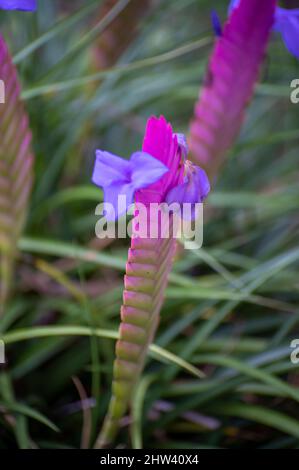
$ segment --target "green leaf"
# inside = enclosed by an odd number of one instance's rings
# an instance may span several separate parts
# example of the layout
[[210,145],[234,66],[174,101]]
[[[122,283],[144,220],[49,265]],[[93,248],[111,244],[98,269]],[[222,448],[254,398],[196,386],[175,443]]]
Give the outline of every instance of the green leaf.
[[35,420],[43,424],[47,427],[56,432],[59,432],[59,428],[46,417],[37,411],[23,404],[18,403],[0,402],[0,405],[9,411],[16,413],[20,413],[21,415],[26,416]]
[[238,360],[227,356],[214,355],[201,355],[197,356],[197,360],[201,363],[207,363],[232,368],[252,378],[260,380],[263,383],[271,386],[279,392],[286,393],[288,397],[293,399],[299,402],[299,391],[297,391],[295,387],[292,387],[281,380],[273,376],[269,373],[264,370],[261,370],[254,367],[243,361]]
[[[71,325],[66,326],[33,327],[29,329],[21,329],[6,333],[2,335],[2,339],[5,343],[7,345],[22,341],[39,338],[55,337],[62,336],[95,336],[110,339],[118,339],[119,335],[118,332],[112,330],[98,329],[93,329],[86,327]],[[198,369],[179,357],[167,350],[156,345],[153,344],[148,347],[152,357],[153,357],[164,363],[167,361],[172,363],[186,370],[186,371],[199,378],[203,378],[204,374]]]
[[66,30],[70,28],[90,14],[98,5],[98,0],[91,0],[89,4],[80,9],[75,13],[73,15],[67,16],[56,24],[51,28],[22,49],[14,55],[13,60],[14,64],[18,64],[25,59],[31,54],[54,38],[58,35],[65,32]]
[[290,435],[299,438],[299,424],[297,420],[277,411],[268,409],[264,407],[244,404],[230,403],[224,403],[218,404],[216,403],[212,411],[221,415],[236,416],[242,418],[268,426]]

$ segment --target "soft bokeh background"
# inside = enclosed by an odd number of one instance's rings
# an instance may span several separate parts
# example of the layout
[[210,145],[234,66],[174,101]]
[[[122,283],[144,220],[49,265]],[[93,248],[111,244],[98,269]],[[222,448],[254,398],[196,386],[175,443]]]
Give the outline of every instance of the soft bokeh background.
[[[14,56],[23,86],[23,96],[30,114],[36,155],[34,188],[24,237],[20,241],[20,251],[13,294],[5,315],[0,321],[0,336],[7,340],[7,364],[0,371],[0,448],[77,448],[91,445],[102,422],[109,399],[115,343],[94,329],[117,331],[121,301],[123,269],[129,240],[101,241],[94,237],[96,204],[102,199],[101,191],[90,184],[95,148],[102,148],[126,157],[141,146],[146,119],[152,114],[164,114],[178,132],[187,132],[213,41],[210,16],[212,6],[225,20],[228,1],[204,0],[156,0],[133,15],[118,18],[117,28],[108,25],[101,40],[90,32],[96,24],[103,30],[100,8],[104,1],[42,0],[37,14],[0,12],[0,26]],[[297,448],[299,444],[299,366],[290,362],[290,342],[299,336],[298,234],[299,230],[298,145],[299,135],[298,106],[290,103],[290,81],[299,77],[298,61],[288,54],[279,38],[273,37],[258,86],[239,140],[214,184],[206,206],[203,250],[197,251],[179,251],[166,297],[156,343],[204,371],[207,379],[201,380],[162,358],[150,356],[134,401],[134,425],[127,419],[116,444],[122,447],[173,448]],[[108,71],[99,75],[99,48],[107,47],[108,41],[125,46],[111,49],[102,65]],[[32,327],[47,327],[46,338],[41,339]],[[66,337],[70,325],[80,326],[71,337]],[[95,334],[84,337],[84,327],[92,327]],[[209,45],[202,46],[199,39],[210,38]],[[17,342],[19,329],[26,341]]]

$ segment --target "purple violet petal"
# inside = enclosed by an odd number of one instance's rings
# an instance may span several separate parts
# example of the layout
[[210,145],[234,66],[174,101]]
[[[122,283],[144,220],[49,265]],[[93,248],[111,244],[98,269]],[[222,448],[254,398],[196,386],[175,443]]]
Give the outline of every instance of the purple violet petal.
[[231,2],[230,2],[228,10],[229,14],[231,14],[232,10],[239,6],[240,0],[231,0]]
[[92,179],[93,183],[98,186],[105,187],[115,183],[128,183],[131,181],[131,177],[130,162],[115,155],[106,151],[96,150],[96,159]]
[[[111,203],[115,210],[108,210],[106,217],[107,220],[115,220],[121,215],[126,212],[127,208],[132,204],[135,191],[142,189],[160,180],[162,176],[166,174],[169,170],[162,162],[145,152],[137,152],[132,155],[130,161],[125,160],[115,155],[104,151],[96,150],[96,159],[92,177],[92,182],[104,189],[104,199],[105,203]],[[125,205],[120,211],[118,208],[118,196],[126,196],[127,200]]]
[[[178,203],[182,206],[184,204],[189,204],[194,205],[198,203],[202,203],[207,197],[210,190],[210,184],[206,172],[202,169],[192,164],[191,169],[187,170],[188,174],[187,174],[185,182],[171,189],[168,193],[166,197],[166,202],[169,206],[174,203]],[[193,219],[194,215],[194,207],[192,209],[191,216]]]
[[200,202],[203,202],[207,197],[211,189],[209,180],[205,171],[201,168],[197,166],[195,168],[196,175],[195,180],[196,178],[196,186],[201,189],[200,190]]
[[36,10],[36,0],[0,0],[0,9],[11,10],[34,11]]
[[276,19],[275,23],[274,30],[280,33],[285,44],[290,53],[299,59],[299,9],[294,9],[290,10],[278,7],[276,11]]
[[211,15],[211,19],[214,32],[217,37],[221,37],[222,35],[222,25],[219,17],[216,11],[214,10],[212,10]]
[[[190,199],[189,198],[187,194],[188,186],[188,182],[179,185],[171,189],[166,196],[166,203],[169,205],[176,203],[182,204],[186,202],[190,202],[186,199]],[[195,201],[190,201],[193,202]]]
[[179,145],[183,158],[186,159],[188,155],[189,151],[189,146],[188,148],[187,140],[185,135],[181,133],[175,133],[177,134],[173,134],[177,137],[177,141]]
[[169,170],[166,165],[165,165],[157,159],[145,152],[140,151],[135,153],[131,157],[130,161],[132,176],[132,183],[135,189],[135,190],[145,188],[150,185],[158,181],[162,176],[166,174]]
[[[127,212],[127,210],[133,202],[134,190],[132,184],[126,184],[116,183],[111,185],[104,188],[104,202],[108,206],[104,208],[106,212],[105,217],[107,221],[114,221],[116,220]],[[125,202],[119,209],[118,205],[122,202],[119,196],[125,196]],[[111,204],[114,210],[111,210]]]
[[[172,204],[179,203],[180,205],[180,217],[189,220],[193,220],[195,217],[195,205],[201,202],[198,189],[194,183],[190,184],[190,181],[182,184],[175,187],[170,190],[166,197],[166,202],[170,207]],[[190,206],[188,209],[184,208],[184,205],[188,205]]]

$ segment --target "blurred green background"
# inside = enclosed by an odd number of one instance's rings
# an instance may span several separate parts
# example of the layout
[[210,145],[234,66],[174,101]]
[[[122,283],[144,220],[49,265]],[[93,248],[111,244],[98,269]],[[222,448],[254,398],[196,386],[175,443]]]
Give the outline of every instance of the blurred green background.
[[[0,449],[27,448],[74,448],[91,446],[102,423],[109,399],[114,355],[114,335],[119,323],[124,268],[129,240],[103,241],[94,239],[95,207],[102,197],[101,191],[90,183],[95,148],[101,148],[126,157],[141,147],[146,120],[152,114],[164,114],[178,132],[187,132],[214,39],[210,21],[211,8],[216,9],[224,22],[228,1],[168,0],[140,1],[144,8],[128,17],[120,12],[116,25],[102,18],[101,7],[106,1],[40,0],[37,14],[0,12],[1,32],[10,46],[23,86],[23,97],[30,115],[35,155],[35,181],[26,229],[19,245],[20,251],[13,294],[4,317],[0,319],[0,335],[6,342],[7,364],[0,369]],[[214,184],[205,209],[204,247],[198,251],[179,250],[168,290],[155,343],[204,371],[207,378],[200,379],[152,352],[137,391],[132,412],[134,424],[127,418],[116,443],[119,447],[176,448],[299,448],[299,366],[290,362],[291,341],[299,337],[299,252],[298,173],[299,106],[290,103],[290,81],[299,77],[298,61],[287,53],[279,37],[273,36],[254,99],[250,105],[241,135]],[[118,45],[110,50],[102,67],[95,57],[111,41]],[[42,339],[38,327],[44,327]]]

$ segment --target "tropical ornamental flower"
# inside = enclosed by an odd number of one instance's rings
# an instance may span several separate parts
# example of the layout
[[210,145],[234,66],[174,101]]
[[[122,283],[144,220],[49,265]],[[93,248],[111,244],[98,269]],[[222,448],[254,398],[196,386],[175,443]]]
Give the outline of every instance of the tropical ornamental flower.
[[0,9],[11,10],[32,11],[36,10],[36,0],[0,0]]
[[240,130],[247,105],[252,96],[265,55],[266,49],[275,18],[276,0],[239,0],[239,5],[232,12],[222,31],[215,17],[213,20],[218,36],[209,64],[205,82],[198,101],[195,107],[194,117],[191,123],[189,145],[193,161],[206,169],[210,177],[215,177],[226,153],[230,149]]
[[[102,431],[94,447],[99,448],[112,444],[118,429],[120,421],[127,411],[137,382],[143,368],[148,347],[154,336],[159,322],[159,317],[176,247],[176,241],[174,237],[163,238],[161,229],[157,238],[139,236],[137,231],[133,235],[127,261],[119,337],[116,346],[116,355],[112,388],[112,397]],[[136,212],[141,203],[147,210],[147,218],[151,224],[151,203],[162,204],[169,199],[182,203],[187,202],[195,203],[202,200],[207,196],[209,184],[205,173],[186,160],[188,152],[185,137],[179,134],[174,134],[171,127],[163,117],[157,118],[153,117],[148,120],[142,152],[134,153],[129,162],[104,152],[97,152],[93,181],[104,188],[105,201],[115,205],[116,192],[123,192],[136,201]]]
[[[114,221],[125,214],[134,201],[134,197],[137,193],[136,201],[140,203],[138,195],[138,191],[150,187],[150,202],[155,203],[160,203],[164,202],[168,204],[177,203],[182,206],[185,203],[193,204],[202,203],[206,198],[210,190],[209,182],[205,171],[187,160],[188,148],[185,136],[182,134],[174,134],[174,138],[178,149],[177,153],[180,157],[180,166],[182,178],[181,183],[168,188],[168,191],[164,191],[164,197],[160,200],[156,200],[157,193],[153,191],[154,183],[156,183],[160,186],[170,176],[172,162],[167,162],[169,166],[151,154],[143,150],[132,154],[130,160],[126,160],[107,151],[97,150],[95,163],[92,178],[93,183],[103,188],[105,204],[105,217],[107,221]],[[124,197],[125,204],[120,212],[118,203],[119,197]]]

